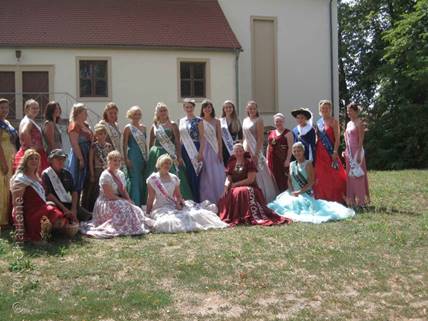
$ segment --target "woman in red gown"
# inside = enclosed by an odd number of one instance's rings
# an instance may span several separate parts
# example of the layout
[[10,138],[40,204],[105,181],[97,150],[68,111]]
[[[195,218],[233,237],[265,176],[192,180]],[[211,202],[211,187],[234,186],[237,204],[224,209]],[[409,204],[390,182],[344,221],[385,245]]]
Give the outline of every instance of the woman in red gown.
[[30,99],[25,102],[25,116],[21,121],[19,127],[19,138],[21,146],[19,150],[16,154],[13,166],[14,171],[17,169],[24,154],[27,149],[31,148],[37,151],[40,156],[40,166],[38,172],[41,176],[41,172],[49,166],[46,152],[44,148],[43,141],[43,136],[42,131],[38,124],[35,121],[35,119],[39,113],[40,109],[38,102],[33,99]]
[[256,175],[257,169],[251,158],[250,154],[245,152],[242,144],[238,143],[233,146],[233,155],[230,159],[226,171],[225,191],[223,196],[219,201],[218,205],[220,218],[231,226],[240,224],[263,225],[267,226],[286,223],[292,223],[289,219],[279,216],[266,206],[266,201],[261,191],[258,187],[256,181]]
[[346,183],[347,177],[346,172],[338,155],[338,150],[340,143],[340,129],[338,120],[332,117],[332,106],[330,101],[322,100],[319,104],[319,110],[321,117],[318,121],[316,128],[317,136],[316,151],[315,176],[314,195],[316,199],[321,199],[329,201],[335,201],[341,203],[345,203],[346,197]]
[[48,237],[49,234],[52,229],[63,230],[68,225],[68,221],[60,210],[54,206],[46,203],[45,192],[38,174],[38,170],[40,166],[40,155],[33,149],[27,149],[24,153],[18,168],[15,174],[11,179],[11,187],[13,206],[13,212],[12,214],[16,231],[17,241],[31,241],[36,242],[41,241],[44,236]]
[[267,158],[269,170],[275,179],[280,193],[288,189],[288,176],[291,157],[291,148],[294,139],[291,131],[285,128],[285,115],[278,113],[273,116],[274,122],[276,128],[270,132],[268,137]]

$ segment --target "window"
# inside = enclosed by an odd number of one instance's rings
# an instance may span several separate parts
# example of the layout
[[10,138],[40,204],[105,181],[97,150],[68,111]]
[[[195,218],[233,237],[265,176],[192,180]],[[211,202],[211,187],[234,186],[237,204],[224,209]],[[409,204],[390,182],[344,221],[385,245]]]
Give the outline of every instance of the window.
[[78,96],[82,98],[109,98],[110,94],[109,64],[109,60],[105,59],[78,59],[78,72],[79,76],[78,91]]
[[207,95],[206,66],[206,62],[185,62],[181,61],[180,64],[180,94],[181,98],[192,97],[199,98],[203,98],[209,96]]

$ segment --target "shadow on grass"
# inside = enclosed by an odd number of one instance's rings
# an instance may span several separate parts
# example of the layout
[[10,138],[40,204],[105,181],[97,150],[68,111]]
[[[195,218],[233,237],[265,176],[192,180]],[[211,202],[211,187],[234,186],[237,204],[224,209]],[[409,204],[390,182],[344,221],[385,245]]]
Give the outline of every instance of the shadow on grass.
[[379,212],[391,215],[397,214],[401,214],[411,216],[419,216],[423,215],[423,212],[410,211],[406,210],[402,210],[392,207],[370,205],[372,206],[367,206],[365,210],[357,210],[358,213],[370,212],[379,213]]

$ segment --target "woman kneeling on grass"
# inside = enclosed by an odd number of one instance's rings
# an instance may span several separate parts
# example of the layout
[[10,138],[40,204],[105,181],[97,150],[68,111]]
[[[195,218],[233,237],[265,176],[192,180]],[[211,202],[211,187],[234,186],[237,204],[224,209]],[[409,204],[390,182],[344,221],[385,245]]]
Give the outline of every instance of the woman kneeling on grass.
[[332,220],[340,220],[352,217],[356,214],[354,211],[336,202],[330,202],[323,200],[315,200],[313,197],[312,187],[314,183],[314,169],[311,161],[305,159],[305,148],[302,142],[296,142],[292,148],[292,153],[296,160],[290,163],[289,190],[282,193],[272,202],[267,206],[280,215],[296,221],[315,223],[321,223]]
[[255,164],[251,159],[251,155],[246,153],[242,144],[238,143],[233,146],[233,156],[230,158],[226,172],[227,177],[225,183],[225,189],[223,197],[219,200],[219,214],[221,219],[232,226],[242,224],[263,225],[267,226],[276,224],[291,223],[290,219],[279,216],[266,206],[266,201],[261,190],[257,185],[256,180],[256,175],[257,169]]
[[217,215],[217,209],[216,205],[206,201],[199,204],[189,200],[184,201],[181,195],[180,188],[180,181],[177,176],[169,172],[173,164],[173,160],[167,153],[158,158],[156,165],[158,172],[151,174],[147,181],[148,190],[147,211],[147,215],[149,215],[155,220],[154,227],[154,231],[164,233],[172,233],[196,231],[227,227],[228,225],[220,220]]
[[47,203],[44,189],[38,174],[41,162],[41,156],[33,149],[27,149],[24,153],[16,172],[12,178],[10,183],[13,203],[13,218],[16,229],[17,241],[32,241],[37,243],[41,241],[45,241],[50,235],[51,230],[55,230],[65,234],[71,223],[58,208],[51,204]]
[[150,226],[152,221],[144,216],[142,209],[134,204],[130,198],[125,188],[125,175],[120,169],[122,158],[120,152],[115,150],[109,153],[107,157],[107,169],[102,172],[99,182],[100,188],[100,193],[95,204],[93,212],[93,220],[87,223],[82,221],[80,230],[82,234],[99,238],[106,238],[123,235],[135,235],[144,234],[149,232],[148,226]]

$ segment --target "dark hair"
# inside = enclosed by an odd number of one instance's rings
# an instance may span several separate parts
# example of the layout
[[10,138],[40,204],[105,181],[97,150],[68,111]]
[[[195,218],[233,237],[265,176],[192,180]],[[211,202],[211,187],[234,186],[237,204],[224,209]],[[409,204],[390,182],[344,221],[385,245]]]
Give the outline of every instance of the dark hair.
[[206,100],[202,102],[201,108],[200,117],[204,117],[204,111],[203,113],[204,108],[205,108],[210,105],[212,108],[211,117],[214,118],[215,118],[215,110],[213,105],[211,101],[207,100]]
[[54,120],[53,118],[54,116],[55,111],[57,107],[61,110],[61,108],[58,102],[54,101],[50,101],[46,106],[45,111],[45,119],[49,121],[54,121],[54,122],[58,121],[59,118]]
[[347,106],[347,110],[348,108],[354,110],[355,112],[359,112],[360,111],[360,107],[357,103],[353,102],[349,103]]
[[226,117],[226,114],[224,110],[224,106],[227,104],[231,104],[233,109],[233,111],[231,115],[231,126],[233,131],[235,132],[239,132],[241,130],[241,126],[242,127],[237,114],[235,106],[233,102],[229,100],[226,100],[223,104],[222,109],[222,114],[221,116],[222,118]]
[[108,122],[108,115],[107,115],[109,110],[114,109],[118,112],[119,112],[119,109],[115,102],[109,102],[105,107],[103,113],[103,117],[104,121]]

